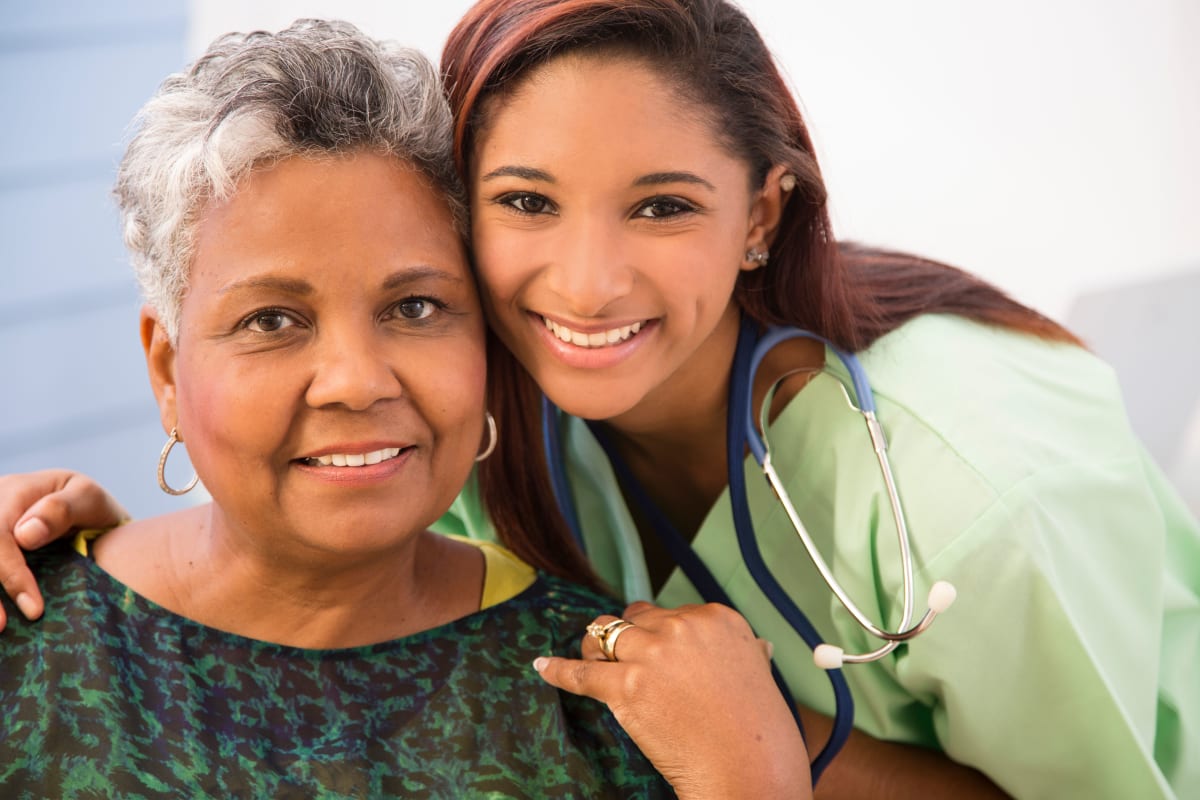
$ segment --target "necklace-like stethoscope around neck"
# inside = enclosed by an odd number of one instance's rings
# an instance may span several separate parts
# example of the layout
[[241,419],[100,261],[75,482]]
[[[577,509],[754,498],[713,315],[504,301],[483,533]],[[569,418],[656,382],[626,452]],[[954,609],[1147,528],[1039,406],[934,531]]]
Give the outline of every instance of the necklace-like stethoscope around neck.
[[[875,414],[874,400],[867,377],[857,358],[814,333],[795,328],[772,328],[760,337],[756,323],[742,319],[731,375],[727,420],[727,461],[730,501],[741,557],[760,590],[813,651],[815,664],[827,671],[835,697],[834,726],[827,743],[811,764],[814,783],[848,738],[853,722],[853,701],[840,666],[877,660],[892,652],[899,644],[920,635],[955,599],[955,589],[943,580],[932,585],[928,599],[929,608],[915,626],[911,625],[914,595],[911,549],[904,513],[887,454],[886,438]],[[873,623],[856,605],[835,577],[808,533],[772,463],[765,435],[770,398],[785,375],[768,388],[757,426],[751,409],[754,378],[764,357],[774,346],[796,337],[820,341],[836,355],[849,373],[858,405],[853,402],[839,380],[848,405],[864,417],[889,498],[898,537],[902,570],[902,613],[898,631],[889,631]],[[863,654],[845,654],[841,648],[826,643],[766,565],[755,537],[745,482],[743,455],[748,446],[819,573],[844,607],[867,632],[885,642],[881,647]],[[607,455],[620,483],[643,512],[677,564],[704,600],[736,607],[692,549],[642,489],[615,450],[599,424],[588,424]],[[544,397],[542,419],[545,452],[555,497],[579,546],[587,552],[566,473],[558,427],[558,409]],[[783,678],[773,664],[776,681],[795,714],[796,705]]]
[[[901,502],[887,452],[886,438],[875,414],[874,397],[864,370],[855,355],[845,352],[821,336],[796,328],[775,327],[768,330],[755,345],[744,379],[737,386],[747,395],[753,391],[753,379],[763,359],[772,348],[785,341],[800,338],[819,341],[838,357],[850,376],[858,404],[852,401],[843,382],[838,384],[850,408],[863,416],[886,489],[896,530],[902,571],[902,612],[898,631],[889,631],[875,624],[860,610],[836,578],[802,522],[781,479],[773,466],[765,432],[768,426],[767,416],[773,391],[791,374],[781,376],[768,390],[760,411],[758,426],[750,412],[744,415],[746,442],[818,572],[842,605],[867,632],[886,643],[875,650],[860,654],[846,654],[841,647],[823,643],[814,648],[814,663],[824,669],[834,669],[848,663],[864,663],[877,660],[892,652],[899,644],[914,638],[929,628],[936,616],[946,610],[956,599],[956,589],[947,581],[937,581],[931,587],[927,600],[928,608],[918,622],[911,626],[914,602],[914,586],[910,539]],[[748,412],[752,403],[748,395],[744,407]]]

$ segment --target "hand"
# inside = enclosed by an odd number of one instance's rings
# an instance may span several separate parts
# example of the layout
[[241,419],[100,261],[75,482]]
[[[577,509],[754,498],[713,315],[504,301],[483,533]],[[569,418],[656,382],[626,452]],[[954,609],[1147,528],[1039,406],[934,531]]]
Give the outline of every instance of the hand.
[[[43,613],[44,603],[33,576],[27,567],[21,548],[33,550],[63,536],[73,528],[109,528],[128,518],[127,512],[95,482],[85,476],[66,470],[46,470],[38,472],[0,476],[0,584],[28,619],[36,619]],[[0,606],[0,632],[5,626],[8,619]]]
[[[667,609],[637,602],[626,609],[623,618],[636,624],[621,634],[613,650],[619,661],[606,661],[595,636],[584,636],[581,660],[552,657],[536,659],[534,666],[546,681],[561,689],[602,701],[680,796],[686,800],[811,797],[809,758],[797,726],[771,675],[767,644],[756,639],[745,618],[727,607],[715,604]],[[599,624],[614,618],[599,617]]]

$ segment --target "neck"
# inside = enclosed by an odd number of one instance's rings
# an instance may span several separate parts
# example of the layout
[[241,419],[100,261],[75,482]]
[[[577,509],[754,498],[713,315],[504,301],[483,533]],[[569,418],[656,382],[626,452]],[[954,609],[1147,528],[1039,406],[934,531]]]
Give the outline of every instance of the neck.
[[298,648],[325,649],[352,647],[387,641],[441,625],[478,609],[483,577],[482,555],[475,548],[426,532],[409,537],[389,551],[352,557],[304,552],[303,548],[282,552],[262,548],[253,537],[231,534],[215,505],[125,526],[99,539],[94,552],[97,563],[135,591],[171,611],[205,625],[245,637]]
[[688,363],[628,412],[605,423],[615,447],[639,483],[685,537],[693,534],[727,482],[725,434],[730,374],[738,335],[739,313],[732,305],[711,335]]
[[[639,483],[685,537],[695,534],[716,499],[728,484],[726,442],[729,388],[740,323],[739,311],[732,307],[709,339],[683,371],[628,413],[605,422],[614,444]],[[756,418],[771,386],[779,380],[767,418],[772,421],[824,363],[824,346],[810,339],[795,339],[778,344],[765,356],[753,381],[752,412]]]

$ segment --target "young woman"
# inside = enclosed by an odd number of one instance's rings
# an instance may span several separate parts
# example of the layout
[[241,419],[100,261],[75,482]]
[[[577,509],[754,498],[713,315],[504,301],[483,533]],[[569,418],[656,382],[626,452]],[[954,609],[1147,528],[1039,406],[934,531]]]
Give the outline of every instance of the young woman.
[[[692,730],[706,723],[688,693],[741,681],[724,663],[755,644],[744,632],[729,632],[728,613],[701,600],[728,602],[774,647],[774,662],[818,747],[837,708],[827,675],[812,665],[810,630],[853,654],[880,648],[826,586],[784,508],[746,452],[745,418],[765,404],[774,470],[816,549],[867,621],[892,632],[910,627],[924,610],[916,605],[938,579],[958,587],[959,603],[912,642],[831,674],[856,701],[855,733],[820,789],[852,796],[962,796],[996,789],[937,753],[977,769],[1013,796],[1184,797],[1200,788],[1200,699],[1190,669],[1200,625],[1200,533],[1129,431],[1113,374],[1059,327],[960,271],[915,259],[837,245],[830,229],[822,181],[802,119],[758,34],[740,11],[722,0],[484,0],[451,33],[442,63],[456,121],[456,156],[470,193],[473,250],[489,319],[507,349],[494,348],[490,380],[505,441],[440,525],[446,531],[503,538],[541,566],[581,576],[588,569],[638,603],[627,609],[619,640],[585,639],[583,659],[538,661],[547,681],[603,699],[630,732]],[[3,512],[28,547],[74,523],[111,522],[110,501],[78,478],[59,473],[15,481]],[[908,532],[917,601],[908,602],[892,498],[877,461],[879,438],[847,404],[870,402],[838,352],[854,353],[869,378]],[[755,376],[749,366],[757,341],[776,325],[805,329],[824,340],[794,339],[766,352]],[[523,519],[559,520],[564,530],[539,540],[508,538]],[[6,587],[37,602],[30,580],[12,566]],[[566,522],[576,522],[586,562],[572,545]],[[539,389],[558,410],[539,416]]]

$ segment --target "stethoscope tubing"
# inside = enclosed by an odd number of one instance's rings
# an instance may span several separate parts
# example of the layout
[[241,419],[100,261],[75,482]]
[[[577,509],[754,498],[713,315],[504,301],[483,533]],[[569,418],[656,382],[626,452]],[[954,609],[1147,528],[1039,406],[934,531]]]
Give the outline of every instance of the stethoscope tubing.
[[[813,652],[822,645],[822,637],[788,592],[784,590],[762,555],[753,526],[743,463],[749,439],[734,421],[751,417],[753,372],[748,372],[752,357],[759,349],[758,327],[745,317],[741,323],[734,359],[730,384],[726,452],[730,503],[740,555],[747,569],[761,592]],[[854,701],[845,676],[840,668],[825,670],[834,696],[834,724],[827,741],[811,763],[814,787],[820,776],[844,746],[853,728]],[[796,705],[784,684],[783,693],[790,705]]]
[[[930,607],[916,624],[910,627],[914,606],[914,586],[910,536],[887,450],[886,436],[877,418],[875,400],[865,370],[856,356],[841,349],[824,337],[798,328],[772,326],[756,343],[745,373],[735,377],[747,412],[743,418],[746,440],[753,455],[819,574],[846,610],[864,630],[886,643],[880,647],[867,653],[849,654],[825,644],[813,650],[819,665],[871,662],[888,655],[901,643],[910,640],[928,629],[939,612],[953,602],[953,587],[939,581],[931,591]],[[877,625],[860,609],[837,579],[809,534],[772,462],[766,438],[768,402],[764,402],[758,427],[749,411],[755,375],[768,352],[780,343],[797,338],[819,341],[836,356],[846,369],[855,393],[854,402],[847,396],[847,403],[863,416],[885,487],[895,526],[902,573],[902,606],[899,630],[889,631]],[[774,387],[767,392],[768,399]]]

